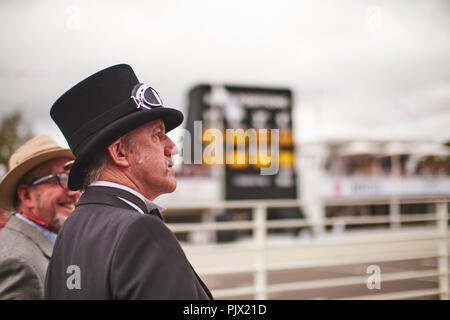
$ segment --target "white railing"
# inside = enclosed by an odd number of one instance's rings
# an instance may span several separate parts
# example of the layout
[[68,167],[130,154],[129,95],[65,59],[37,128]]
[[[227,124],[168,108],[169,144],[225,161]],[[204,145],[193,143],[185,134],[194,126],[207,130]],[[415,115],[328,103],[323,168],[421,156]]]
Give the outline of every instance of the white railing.
[[[245,221],[186,223],[173,223],[168,225],[174,233],[229,230],[253,230],[251,241],[221,244],[213,243],[198,245],[183,243],[184,249],[189,259],[200,276],[238,275],[244,273],[254,274],[252,284],[228,288],[218,288],[211,290],[215,298],[222,299],[244,296],[251,296],[255,299],[269,299],[275,294],[322,288],[334,288],[352,285],[366,285],[369,274],[354,276],[301,281],[291,281],[287,283],[269,283],[269,272],[303,269],[379,263],[421,259],[437,259],[436,268],[424,270],[408,270],[400,272],[381,273],[382,283],[409,279],[438,278],[436,288],[404,290],[380,294],[360,295],[340,298],[359,299],[407,299],[416,297],[437,296],[441,299],[449,299],[449,258],[448,198],[429,198],[423,199],[361,199],[357,201],[339,200],[327,201],[324,206],[389,205],[395,216],[340,217],[340,223],[347,225],[366,225],[389,224],[397,227],[381,231],[367,230],[362,234],[346,232],[341,237],[320,236],[307,239],[293,239],[282,241],[272,241],[267,230],[276,228],[317,227],[318,222],[322,227],[334,225],[336,219],[331,218],[314,221],[307,219],[291,219],[267,220],[267,208],[280,208],[303,207],[299,200],[234,201],[210,203],[180,204],[171,205],[166,215],[173,211],[194,210],[205,211],[219,209],[234,209],[250,208],[252,212],[252,220]],[[432,203],[436,205],[436,212],[420,214],[398,214],[399,210],[395,206],[413,203]],[[428,222],[434,225],[411,229],[399,227],[404,222]]]

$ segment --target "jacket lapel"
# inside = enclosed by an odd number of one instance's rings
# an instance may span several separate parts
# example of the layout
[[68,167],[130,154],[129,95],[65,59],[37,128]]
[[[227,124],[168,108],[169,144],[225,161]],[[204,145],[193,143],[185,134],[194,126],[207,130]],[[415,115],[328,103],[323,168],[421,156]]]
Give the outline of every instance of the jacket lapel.
[[104,204],[129,209],[136,211],[136,209],[120,199],[118,197],[125,199],[131,202],[140,208],[144,213],[149,214],[155,215],[162,219],[162,218],[157,210],[151,210],[149,213],[147,207],[141,199],[131,193],[121,189],[111,187],[101,186],[91,186],[86,189],[79,201],[77,205],[92,204],[90,203],[100,204]]
[[11,230],[13,230],[22,234],[28,238],[38,246],[46,257],[50,259],[52,255],[53,247],[52,243],[38,230],[34,227],[28,223],[14,216],[11,216],[8,221],[5,227]]

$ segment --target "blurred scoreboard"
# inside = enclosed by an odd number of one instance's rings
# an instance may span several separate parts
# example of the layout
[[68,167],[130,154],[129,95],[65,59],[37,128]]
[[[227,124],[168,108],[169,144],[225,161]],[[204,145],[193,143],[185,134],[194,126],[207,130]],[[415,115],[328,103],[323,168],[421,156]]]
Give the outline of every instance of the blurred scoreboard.
[[[193,146],[201,144],[203,159],[202,163],[194,165],[213,170],[224,170],[225,200],[250,199],[280,199],[297,198],[297,181],[295,167],[295,154],[292,127],[292,92],[287,89],[280,89],[230,86],[198,85],[189,92],[189,107],[186,128],[192,137],[202,140],[192,142],[192,154],[196,152]],[[222,152],[205,152],[210,144],[216,142],[209,129],[222,133]],[[195,121],[198,127],[201,120],[201,134],[195,134]],[[264,170],[272,172],[271,174],[262,174]]]

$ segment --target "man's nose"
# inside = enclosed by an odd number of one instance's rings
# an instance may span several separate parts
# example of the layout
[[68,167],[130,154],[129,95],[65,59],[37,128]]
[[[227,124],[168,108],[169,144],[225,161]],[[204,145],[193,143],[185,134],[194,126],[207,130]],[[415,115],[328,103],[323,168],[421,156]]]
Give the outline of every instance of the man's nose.
[[170,138],[167,138],[167,144],[165,148],[165,156],[170,157],[179,153],[178,147],[176,145]]

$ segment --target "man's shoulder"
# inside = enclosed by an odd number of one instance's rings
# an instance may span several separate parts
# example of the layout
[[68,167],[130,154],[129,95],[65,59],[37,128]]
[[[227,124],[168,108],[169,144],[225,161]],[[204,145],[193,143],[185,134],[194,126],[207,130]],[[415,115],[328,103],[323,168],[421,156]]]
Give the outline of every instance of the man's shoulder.
[[24,249],[33,245],[32,241],[23,234],[15,230],[5,227],[0,230],[0,244],[1,242],[0,251],[0,258],[5,258],[5,256],[13,255],[21,255],[23,253]]
[[117,234],[131,227],[129,226],[142,224],[147,226],[147,228],[153,228],[164,223],[156,216],[139,213],[135,210],[131,209],[104,204],[87,204],[82,206],[77,207],[74,211],[68,218],[64,224],[60,233],[64,234],[85,233],[91,232],[98,233],[104,233],[104,232]]
[[0,260],[6,261],[7,260],[12,260],[20,262],[33,261],[42,261],[43,264],[48,260],[42,253],[38,245],[28,236],[27,237],[26,231],[22,232],[5,226],[4,228],[0,230]]
[[12,215],[5,226],[5,227],[0,230],[0,242],[1,244],[0,248],[4,248],[11,245],[19,248],[23,245],[33,245],[34,243],[31,238],[29,234],[30,229],[33,227],[26,223],[13,216]]
[[93,219],[97,218],[102,219],[108,219],[120,220],[133,221],[137,219],[141,219],[144,215],[133,209],[129,208],[121,207],[109,204],[102,204],[91,203],[80,206],[77,206],[73,212],[69,217],[68,220],[76,220]]

